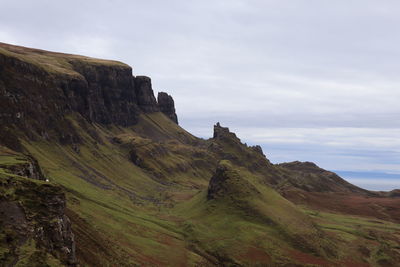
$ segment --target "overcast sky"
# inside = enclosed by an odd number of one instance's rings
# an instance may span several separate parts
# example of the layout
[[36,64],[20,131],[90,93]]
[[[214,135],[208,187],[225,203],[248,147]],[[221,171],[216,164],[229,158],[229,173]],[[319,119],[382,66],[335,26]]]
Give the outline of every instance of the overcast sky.
[[312,161],[329,170],[364,171],[400,173],[400,1],[390,0],[269,0],[169,1],[154,0],[138,1],[118,0],[42,1],[0,0],[0,41],[27,46],[124,61],[133,67],[135,75],[151,76],[155,91],[166,91],[173,95],[181,125],[196,135],[207,138],[212,135],[212,126],[217,120],[234,130],[245,143],[262,145],[265,153],[273,162],[300,160]]

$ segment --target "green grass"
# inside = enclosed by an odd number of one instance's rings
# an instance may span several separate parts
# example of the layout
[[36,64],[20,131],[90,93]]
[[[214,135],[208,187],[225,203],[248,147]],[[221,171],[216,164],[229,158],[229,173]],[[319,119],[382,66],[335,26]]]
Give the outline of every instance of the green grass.
[[6,148],[7,147],[0,146],[0,168],[3,167],[15,165],[25,163],[27,162],[27,159],[24,157]]
[[[337,262],[353,255],[358,263],[364,260],[357,247],[365,243],[372,255],[365,260],[373,264],[391,257],[391,251],[398,245],[397,241],[386,239],[387,235],[394,234],[400,230],[400,225],[358,217],[327,213],[305,209],[291,203],[266,184],[266,176],[278,175],[271,166],[250,169],[255,163],[247,160],[255,153],[236,141],[203,141],[192,136],[160,113],[141,115],[138,124],[131,128],[91,126],[81,126],[78,115],[71,115],[69,119],[82,139],[78,154],[72,147],[46,142],[23,142],[24,147],[38,160],[45,174],[51,182],[62,186],[66,191],[69,209],[83,221],[72,218],[77,239],[86,242],[80,249],[96,258],[103,258],[103,253],[96,245],[83,238],[85,234],[101,239],[101,244],[109,254],[102,263],[106,266],[144,264],[177,266],[215,263],[251,265],[253,254],[247,252],[259,253],[258,264],[307,264],[294,256],[293,252],[311,257],[308,261],[321,260]],[[224,185],[227,191],[222,196],[212,200],[207,200],[207,186],[218,162],[219,154],[210,151],[211,144],[220,146],[242,163],[224,161],[220,163],[228,168],[227,174],[230,178]],[[129,160],[130,149],[135,149],[138,156],[144,160],[144,166],[137,166]],[[88,134],[85,127],[93,127],[101,140],[96,140]],[[2,162],[19,163],[19,156],[14,155]],[[266,163],[257,155],[256,163]],[[0,175],[9,176],[0,167]],[[379,232],[376,236],[371,235],[370,230]],[[6,194],[13,195],[12,189]]]
[[[313,253],[318,253],[324,257],[324,251],[318,246],[327,247],[331,244],[320,239],[318,230],[314,226],[309,218],[303,214],[300,210],[270,188],[259,184],[258,179],[243,169],[230,170],[227,174],[251,183],[261,194],[255,194],[247,189],[239,181],[235,181],[237,187],[234,192],[240,187],[251,194],[241,195],[231,191],[227,196],[219,199],[207,201],[205,192],[197,194],[191,201],[177,205],[175,212],[188,220],[184,225],[189,239],[205,251],[212,251],[217,254],[228,256],[238,263],[243,263],[247,260],[236,256],[240,255],[240,250],[250,246],[256,246],[265,251],[272,251],[271,256],[275,262],[291,263],[290,255],[287,254],[288,248],[304,250]],[[302,238],[303,248],[294,240]],[[222,164],[233,168],[228,162]],[[316,242],[322,243],[315,247]]]
[[343,258],[352,253],[353,253],[353,257],[361,257],[357,253],[353,251],[353,248],[363,247],[369,250],[371,255],[368,257],[363,257],[363,259],[373,266],[380,266],[381,263],[390,265],[393,260],[392,256],[389,254],[393,254],[393,250],[399,250],[398,240],[395,236],[400,232],[400,224],[390,222],[381,220],[362,217],[316,211],[305,208],[304,212],[314,218],[314,219],[318,226],[325,231],[332,233],[341,241],[336,243],[341,246],[341,257]]
[[[153,258],[165,263],[183,261],[187,258],[195,261],[200,257],[187,249],[183,231],[176,222],[166,220],[162,215],[166,205],[172,204],[170,200],[163,204],[164,197],[168,188],[157,182],[146,172],[129,161],[127,154],[127,150],[110,142],[110,136],[128,135],[138,137],[132,130],[112,128],[97,128],[97,131],[105,143],[96,146],[82,145],[78,154],[70,148],[46,143],[24,144],[39,162],[51,182],[55,182],[63,186],[66,190],[68,199],[75,199],[67,206],[88,222],[94,222],[92,226],[96,231],[104,234],[111,243],[121,245],[113,251],[122,258],[125,255],[130,255],[139,260],[132,263],[144,262]],[[82,136],[85,144],[93,144],[94,140],[76,125]],[[99,184],[94,184],[85,180],[85,176],[90,176],[91,174]],[[177,185],[176,190],[180,187],[190,193],[194,191],[184,185]],[[165,244],[164,239],[168,239],[174,245]],[[130,194],[134,198],[129,198]]]

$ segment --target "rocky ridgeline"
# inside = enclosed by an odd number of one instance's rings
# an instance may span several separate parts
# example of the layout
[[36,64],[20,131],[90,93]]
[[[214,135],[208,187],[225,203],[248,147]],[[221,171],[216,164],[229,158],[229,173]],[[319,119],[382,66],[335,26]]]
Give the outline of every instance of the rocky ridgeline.
[[[237,137],[235,133],[231,132],[228,127],[222,127],[218,121],[214,126],[213,139],[218,140],[233,140],[237,142],[237,143],[242,145],[241,140]],[[265,155],[260,145],[251,146],[249,147],[246,145],[248,144],[243,144],[244,146],[250,148],[253,151],[265,157]]]
[[78,113],[89,122],[104,124],[114,124],[122,126],[130,126],[136,124],[140,113],[146,113],[162,111],[175,122],[177,122],[173,98],[165,93],[160,93],[158,104],[154,94],[150,78],[143,76],[133,76],[131,67],[122,63],[110,61],[102,61],[98,62],[94,59],[13,46],[0,43],[0,123],[3,127],[0,131],[0,142],[10,147],[17,148],[17,141],[8,136],[16,129],[21,130],[28,138],[33,139],[38,137],[49,138],[57,138],[64,143],[74,143],[79,142],[79,138],[74,131],[73,127],[65,117],[71,114]]
[[230,132],[229,128],[227,127],[222,127],[218,121],[214,126],[213,137],[215,139],[231,138],[238,139],[235,133]]

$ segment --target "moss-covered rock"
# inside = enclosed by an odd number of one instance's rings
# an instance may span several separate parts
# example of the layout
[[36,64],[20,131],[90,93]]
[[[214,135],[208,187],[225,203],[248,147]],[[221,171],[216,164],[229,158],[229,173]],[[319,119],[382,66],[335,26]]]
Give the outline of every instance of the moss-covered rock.
[[62,188],[48,182],[41,172],[36,160],[31,157],[25,157],[15,154],[2,154],[0,164],[0,266],[16,265],[23,266],[47,266],[58,261],[60,265],[76,266],[75,245],[74,236],[72,232],[69,218],[65,215],[66,201],[64,192]]

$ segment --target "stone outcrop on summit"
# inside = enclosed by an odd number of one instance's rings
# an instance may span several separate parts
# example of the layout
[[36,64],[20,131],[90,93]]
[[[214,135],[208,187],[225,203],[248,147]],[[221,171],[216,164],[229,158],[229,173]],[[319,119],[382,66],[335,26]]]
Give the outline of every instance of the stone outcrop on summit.
[[171,96],[164,92],[159,92],[158,95],[157,99],[160,110],[162,112],[166,115],[173,121],[178,124],[178,120],[177,115],[175,110],[175,106],[173,98]]

